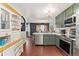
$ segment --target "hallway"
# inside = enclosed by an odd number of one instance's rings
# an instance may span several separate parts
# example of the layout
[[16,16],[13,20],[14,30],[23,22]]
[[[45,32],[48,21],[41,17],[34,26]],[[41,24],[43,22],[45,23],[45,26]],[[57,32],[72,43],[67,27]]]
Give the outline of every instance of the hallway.
[[34,46],[32,43],[32,39],[30,37],[28,40],[27,38],[26,47],[24,45],[24,53],[23,51],[22,56],[63,56],[63,55],[59,50],[59,49],[54,46]]

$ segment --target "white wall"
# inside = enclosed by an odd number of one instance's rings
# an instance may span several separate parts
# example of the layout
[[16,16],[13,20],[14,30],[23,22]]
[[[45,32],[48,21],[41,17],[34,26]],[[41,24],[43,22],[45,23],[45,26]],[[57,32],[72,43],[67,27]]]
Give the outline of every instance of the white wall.
[[56,26],[55,25],[55,18],[56,17],[50,19],[50,26],[49,24],[50,28],[52,25],[55,29]]
[[79,50],[79,13],[76,13],[76,46]]
[[49,19],[30,19],[26,22],[31,23],[49,23],[50,22]]

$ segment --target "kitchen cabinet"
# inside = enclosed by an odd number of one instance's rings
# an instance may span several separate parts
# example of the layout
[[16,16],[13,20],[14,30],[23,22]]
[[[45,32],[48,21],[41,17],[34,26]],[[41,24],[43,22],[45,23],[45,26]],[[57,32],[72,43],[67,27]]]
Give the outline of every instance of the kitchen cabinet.
[[43,44],[45,45],[50,44],[50,39],[49,35],[44,35],[43,40]]
[[59,28],[63,28],[64,26],[65,14],[65,12],[62,13],[56,17],[56,27]]
[[54,33],[33,33],[34,37],[35,46],[36,45],[55,45],[56,42],[55,41]]
[[44,35],[43,40],[43,44],[46,45],[55,45],[55,39],[54,35]]
[[65,10],[65,15],[66,19],[71,16],[73,15],[73,9],[71,5],[69,8]]
[[55,39],[55,35],[50,35],[50,44],[55,45],[56,41]]
[[59,41],[60,39],[58,38],[61,38],[56,35],[55,36],[56,42],[56,46],[59,47]]
[[73,9],[73,12],[76,13],[79,9],[79,3],[76,3],[72,5]]
[[64,26],[65,14],[65,12],[62,12],[60,15],[60,25],[62,29]]
[[43,35],[34,35],[34,38],[35,44],[40,45],[44,44],[43,43]]
[[59,28],[61,27],[60,20],[59,14],[55,19],[56,19],[56,27]]

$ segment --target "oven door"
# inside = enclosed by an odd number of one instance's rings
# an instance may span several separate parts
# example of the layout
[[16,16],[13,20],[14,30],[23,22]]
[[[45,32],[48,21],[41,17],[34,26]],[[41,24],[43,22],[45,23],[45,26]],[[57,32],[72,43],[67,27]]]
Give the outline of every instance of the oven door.
[[66,55],[70,55],[70,44],[62,40],[58,41],[61,43],[59,45],[62,50]]

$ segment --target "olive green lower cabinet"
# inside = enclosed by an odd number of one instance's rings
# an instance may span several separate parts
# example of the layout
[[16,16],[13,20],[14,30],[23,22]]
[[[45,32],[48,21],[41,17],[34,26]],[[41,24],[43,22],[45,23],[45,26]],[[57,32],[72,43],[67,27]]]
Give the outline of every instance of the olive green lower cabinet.
[[59,47],[59,43],[60,37],[56,35],[55,36],[56,42],[56,46]]
[[46,45],[55,45],[56,40],[55,39],[54,35],[44,35],[43,40],[43,44]]

